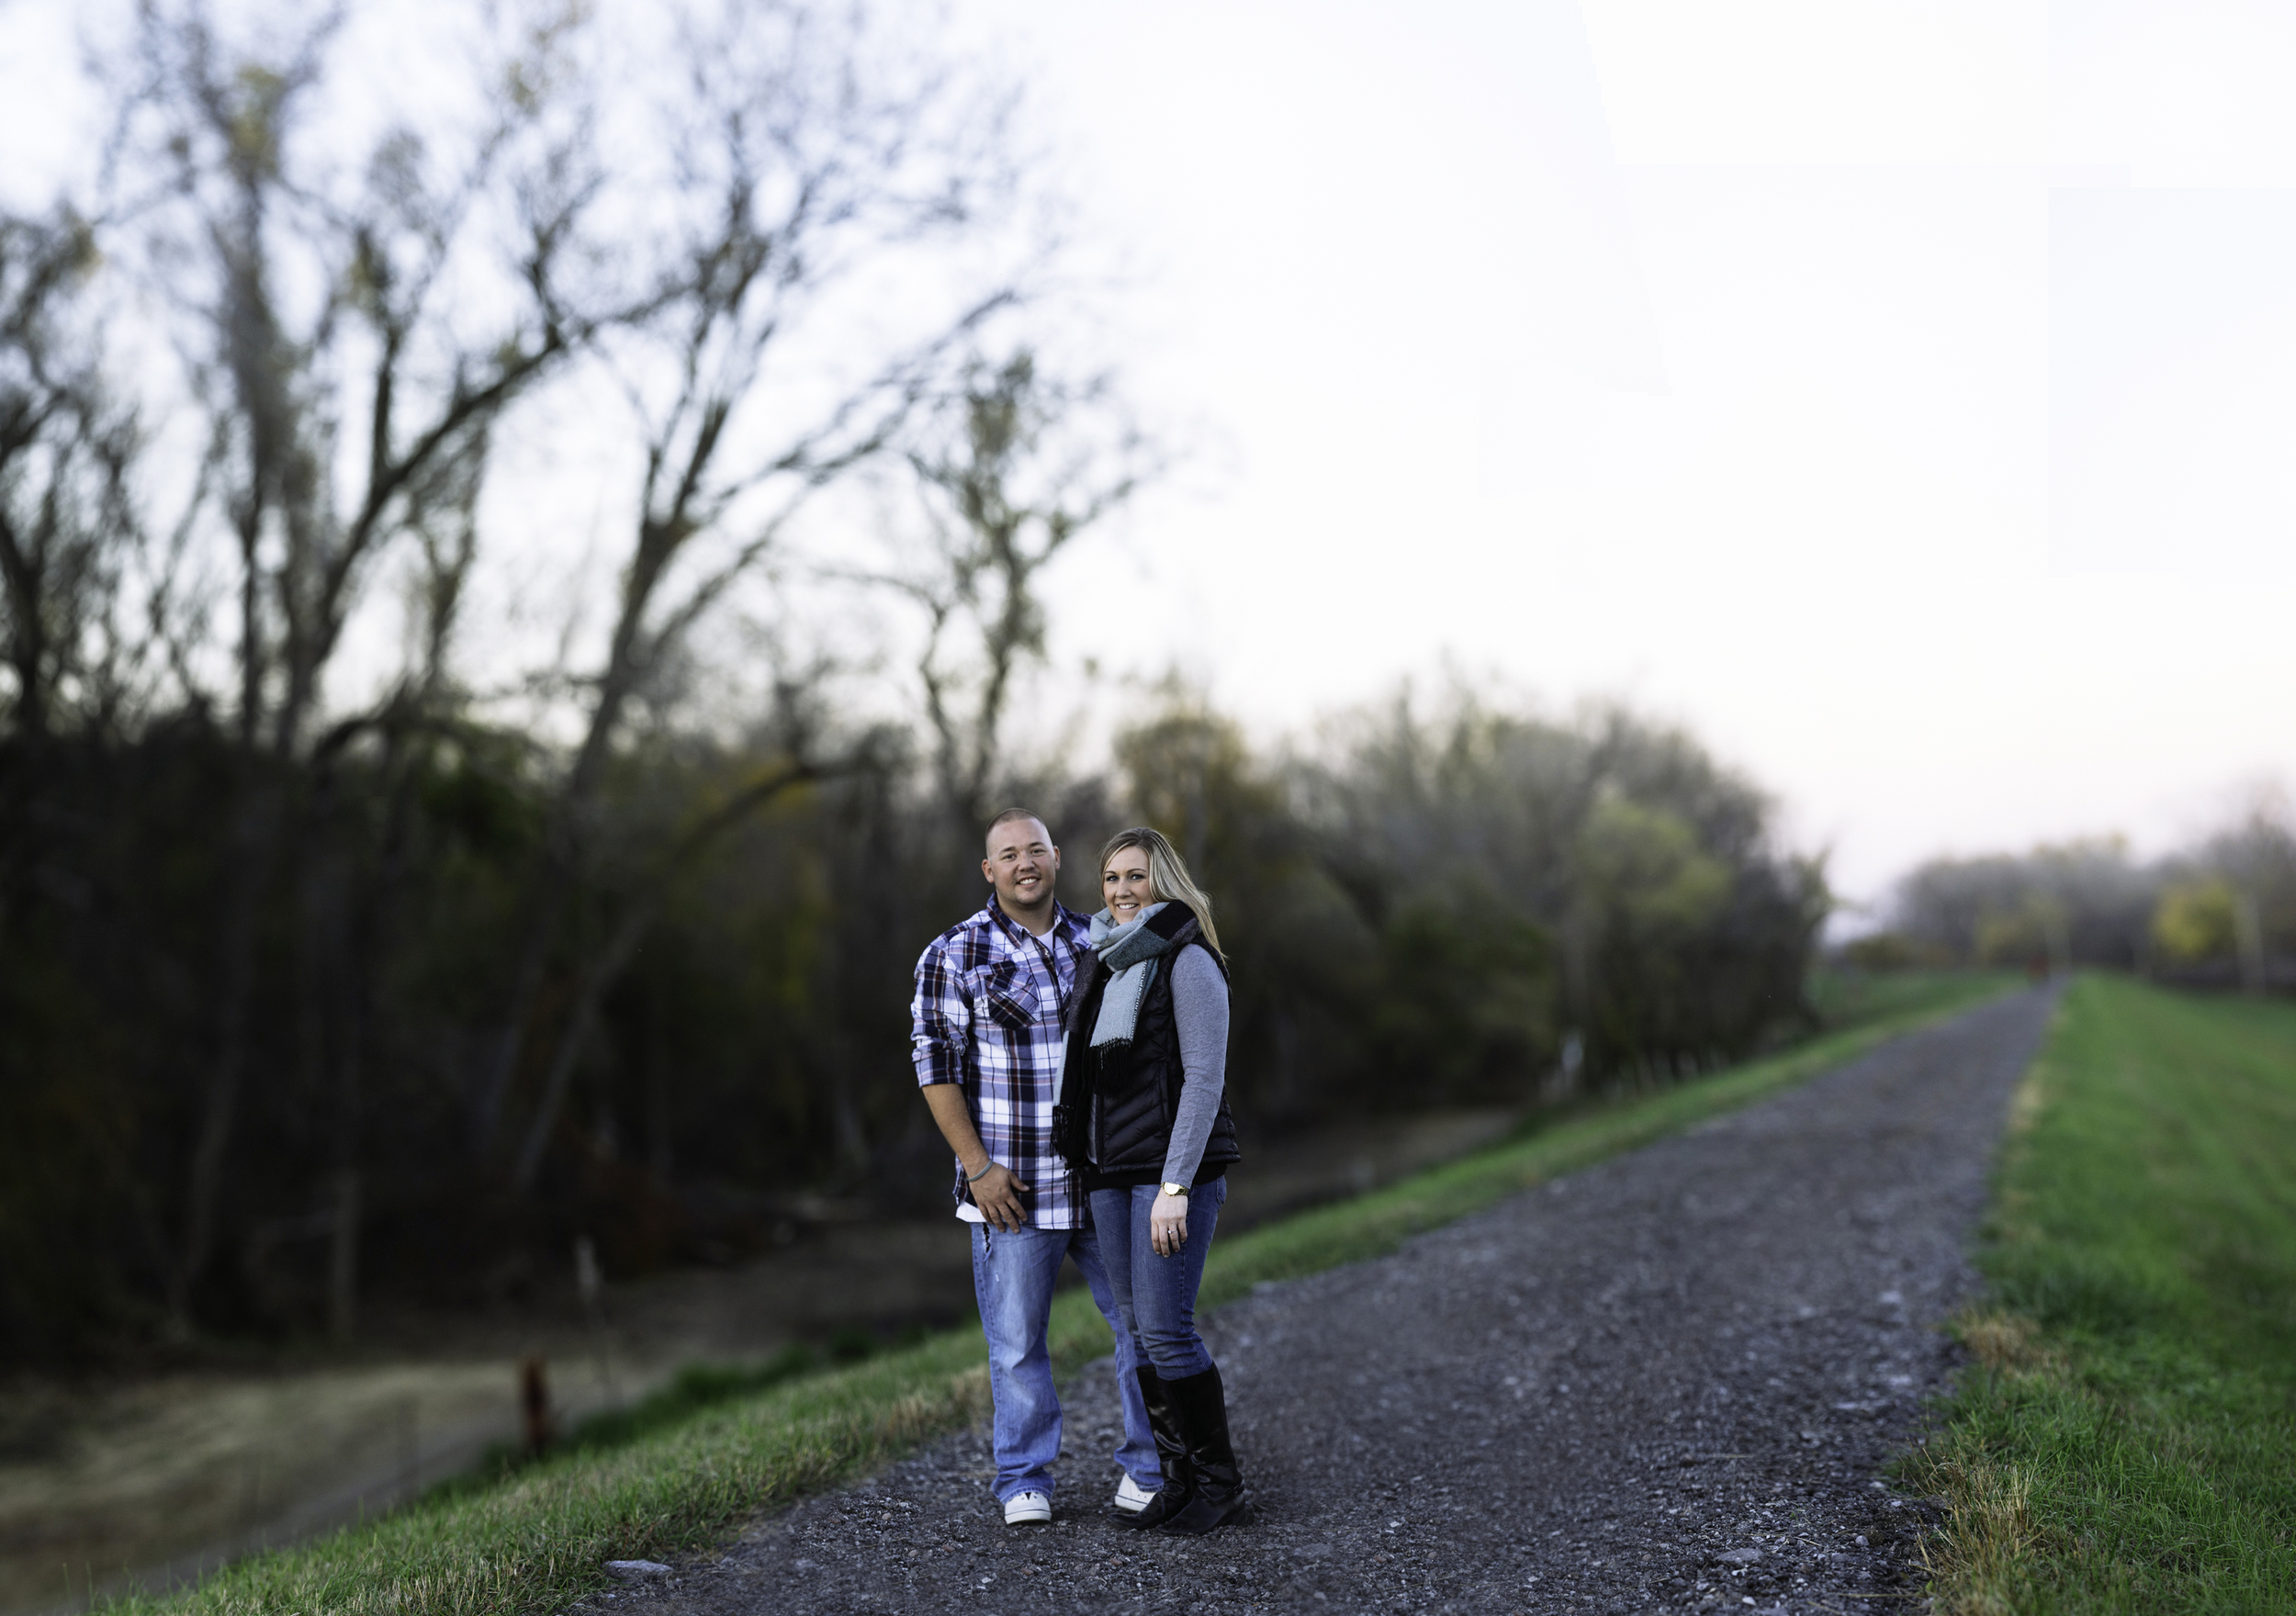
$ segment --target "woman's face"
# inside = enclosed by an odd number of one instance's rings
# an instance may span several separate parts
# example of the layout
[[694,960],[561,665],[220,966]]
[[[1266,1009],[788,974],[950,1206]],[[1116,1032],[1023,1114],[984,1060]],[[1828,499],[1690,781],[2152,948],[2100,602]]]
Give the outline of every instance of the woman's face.
[[1114,923],[1120,926],[1137,918],[1142,910],[1155,902],[1150,880],[1148,854],[1144,847],[1127,847],[1111,855],[1103,869],[1103,898]]

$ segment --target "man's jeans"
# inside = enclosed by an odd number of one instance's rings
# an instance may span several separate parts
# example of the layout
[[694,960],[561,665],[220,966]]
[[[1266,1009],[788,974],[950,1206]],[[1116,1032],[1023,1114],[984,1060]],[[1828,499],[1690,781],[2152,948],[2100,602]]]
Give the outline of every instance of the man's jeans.
[[1061,1451],[1063,1422],[1047,1348],[1047,1327],[1053,1284],[1064,1260],[1073,1256],[1115,1338],[1117,1382],[1122,1403],[1124,1432],[1113,1457],[1136,1484],[1150,1492],[1161,1486],[1160,1465],[1134,1369],[1139,1364],[1131,1332],[1120,1319],[1092,1229],[1001,1231],[984,1223],[971,1225],[976,1296],[989,1352],[994,1445],[997,1467],[995,1493],[1000,1503],[1029,1490],[1052,1496],[1049,1466]]
[[1117,1333],[1131,1337],[1162,1380],[1182,1379],[1211,1367],[1213,1363],[1194,1325],[1195,1303],[1227,1187],[1225,1176],[1193,1187],[1188,1199],[1187,1238],[1179,1252],[1168,1258],[1155,1254],[1152,1240],[1151,1211],[1161,1187],[1154,1184],[1095,1191],[1090,1197],[1093,1218],[1117,1307],[1124,1321]]

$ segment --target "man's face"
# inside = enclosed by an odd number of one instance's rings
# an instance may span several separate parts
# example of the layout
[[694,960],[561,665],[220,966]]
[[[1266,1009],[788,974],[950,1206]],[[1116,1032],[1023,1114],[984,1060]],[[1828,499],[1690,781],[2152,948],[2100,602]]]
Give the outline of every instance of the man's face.
[[1009,912],[1030,913],[1049,907],[1052,902],[1060,858],[1059,849],[1052,845],[1047,828],[1033,819],[1019,819],[998,824],[988,834],[983,871],[995,889],[1000,904]]

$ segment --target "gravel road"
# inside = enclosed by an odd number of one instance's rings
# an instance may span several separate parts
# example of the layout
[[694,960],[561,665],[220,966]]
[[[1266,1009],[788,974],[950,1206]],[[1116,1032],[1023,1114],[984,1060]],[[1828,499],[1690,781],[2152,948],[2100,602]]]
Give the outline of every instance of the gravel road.
[[1795,1091],[1517,1197],[1374,1261],[1262,1290],[1222,1310],[1206,1330],[1229,1386],[1238,1449],[1259,1509],[1255,1523],[1201,1541],[1132,1532],[1106,1512],[1115,1399],[1106,1362],[1075,1381],[1055,1525],[1007,1531],[989,1494],[990,1453],[979,1431],[941,1442],[853,1489],[814,1498],[756,1523],[722,1555],[584,1604],[585,1610],[771,1616],[857,1612],[1905,1610],[1919,1608],[1916,1542],[1930,1507],[1890,1492],[1878,1469],[1920,1430],[1921,1406],[1954,1366],[1954,1348],[1937,1328],[1973,1282],[1964,1254],[2011,1090],[2038,1045],[2053,1000],[2030,992],[1903,1039]]

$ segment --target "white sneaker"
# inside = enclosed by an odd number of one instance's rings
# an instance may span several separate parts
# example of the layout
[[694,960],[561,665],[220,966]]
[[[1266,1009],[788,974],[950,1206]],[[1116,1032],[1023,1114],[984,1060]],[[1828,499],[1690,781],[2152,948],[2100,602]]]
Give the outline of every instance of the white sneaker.
[[1007,1500],[1004,1506],[1004,1517],[1007,1526],[1048,1523],[1053,1519],[1050,1498],[1042,1492],[1024,1491]]
[[1114,1506],[1120,1513],[1137,1515],[1157,1496],[1155,1492],[1141,1489],[1127,1473],[1122,1477],[1114,1497]]

